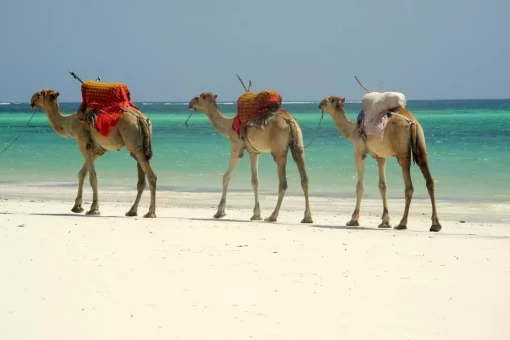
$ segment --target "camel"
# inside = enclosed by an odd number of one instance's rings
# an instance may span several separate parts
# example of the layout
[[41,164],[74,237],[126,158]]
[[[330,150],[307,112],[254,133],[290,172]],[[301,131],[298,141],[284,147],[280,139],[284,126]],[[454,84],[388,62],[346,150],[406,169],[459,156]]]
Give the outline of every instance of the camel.
[[[379,189],[383,203],[382,223],[377,227],[382,228],[391,228],[390,219],[388,210],[386,176],[386,158],[395,156],[402,170],[403,179],[405,184],[405,208],[403,216],[399,224],[393,228],[399,230],[407,229],[408,215],[414,189],[412,183],[410,170],[412,157],[414,162],[418,165],[425,179],[432,206],[432,221],[431,232],[439,232],[442,227],[439,221],[436,209],[434,182],[428,165],[424,131],[420,124],[410,111],[400,107],[391,110],[399,115],[392,115],[389,119],[383,134],[382,140],[374,136],[366,136],[366,142],[361,136],[357,128],[356,122],[349,120],[346,115],[344,109],[345,98],[337,96],[329,96],[321,101],[318,108],[329,113],[343,137],[352,142],[354,147],[354,156],[358,176],[356,190],[356,205],[351,219],[346,226],[359,226],[360,206],[364,188],[365,158],[368,153],[377,161],[379,176]],[[368,92],[366,88],[360,83]]]
[[304,147],[301,129],[296,120],[285,109],[279,109],[275,116],[268,119],[267,126],[263,129],[256,127],[247,127],[246,139],[242,140],[232,128],[234,117],[230,118],[224,116],[216,104],[217,95],[207,92],[193,98],[189,104],[189,110],[201,110],[206,114],[215,129],[223,136],[229,139],[231,144],[231,151],[229,164],[222,181],[223,186],[221,199],[214,218],[221,218],[226,215],[225,211],[227,191],[231,176],[239,161],[243,157],[245,149],[249,154],[251,165],[251,182],[255,198],[255,203],[251,220],[262,220],[258,192],[259,179],[258,174],[258,162],[260,153],[271,153],[278,169],[279,186],[277,203],[274,212],[264,221],[273,222],[277,221],[280,209],[287,187],[286,170],[288,150],[291,149],[293,159],[297,166],[301,179],[301,184],[305,199],[305,212],[301,223],[313,223],[309,202],[308,188],[309,184],[308,176],[305,168]]
[[31,108],[39,107],[45,110],[51,126],[56,133],[65,138],[74,138],[84,159],[85,163],[78,174],[78,191],[74,206],[71,211],[75,213],[80,213],[84,211],[82,207],[82,193],[84,181],[88,172],[93,194],[93,200],[87,215],[100,215],[97,189],[98,181],[94,161],[107,151],[118,150],[125,147],[133,158],[137,161],[138,177],[136,200],[125,216],[137,216],[138,205],[146,185],[146,175],[149,182],[151,195],[149,211],[144,217],[151,218],[156,217],[155,210],[155,198],[157,177],[149,162],[152,156],[152,150],[151,141],[152,129],[150,121],[139,111],[133,108],[127,108],[107,137],[103,136],[93,127],[89,123],[83,124],[79,119],[76,113],[65,115],[60,111],[58,100],[59,92],[52,89],[45,89],[35,93],[31,99]]

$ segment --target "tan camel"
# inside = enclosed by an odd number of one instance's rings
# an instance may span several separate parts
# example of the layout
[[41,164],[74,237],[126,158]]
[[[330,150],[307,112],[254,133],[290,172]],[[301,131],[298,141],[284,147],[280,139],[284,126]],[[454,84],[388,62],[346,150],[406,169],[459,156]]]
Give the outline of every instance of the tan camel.
[[146,185],[146,175],[149,182],[151,194],[150,207],[148,213],[143,217],[155,217],[155,197],[157,177],[149,162],[152,155],[151,137],[152,129],[150,121],[140,112],[133,108],[127,108],[107,137],[103,136],[94,128],[81,123],[76,114],[65,115],[60,111],[58,100],[59,92],[52,89],[45,89],[35,93],[31,99],[31,108],[39,107],[43,108],[47,115],[51,126],[56,133],[65,138],[74,138],[77,142],[80,151],[85,159],[85,163],[78,174],[78,192],[72,211],[78,213],[85,211],[82,207],[82,191],[85,178],[88,172],[93,194],[93,201],[87,215],[100,215],[99,208],[97,186],[98,182],[94,164],[95,160],[107,151],[118,150],[125,147],[133,158],[137,161],[138,174],[137,195],[134,203],[125,216],[137,216],[138,205]]
[[301,184],[305,198],[305,208],[304,217],[301,223],[313,223],[309,202],[308,189],[309,182],[305,166],[304,151],[302,133],[297,121],[286,111],[282,109],[278,110],[276,115],[268,119],[267,126],[263,129],[255,127],[248,127],[245,140],[239,138],[237,133],[232,128],[233,118],[224,117],[217,105],[216,100],[217,96],[211,93],[203,93],[189,101],[189,109],[200,110],[206,114],[215,129],[223,136],[229,139],[231,144],[231,153],[228,168],[223,177],[223,186],[222,195],[215,218],[220,218],[226,215],[225,210],[227,190],[232,173],[243,156],[246,149],[249,153],[251,165],[251,182],[255,197],[255,204],[251,220],[261,220],[261,214],[259,202],[258,187],[259,182],[258,173],[258,167],[259,153],[271,153],[278,169],[279,187],[278,200],[274,211],[265,221],[273,222],[277,220],[282,202],[287,188],[286,172],[287,158],[289,147],[301,177]]
[[414,162],[418,165],[425,179],[432,206],[432,225],[429,231],[438,232],[442,228],[437,215],[435,200],[434,183],[428,164],[424,132],[418,120],[407,110],[401,107],[390,110],[414,122],[410,125],[406,119],[398,116],[391,116],[386,126],[382,140],[374,136],[366,136],[366,143],[359,134],[356,122],[348,120],[344,110],[345,97],[329,96],[320,102],[319,109],[328,112],[333,119],[340,133],[354,144],[354,155],[358,177],[356,189],[356,205],[351,219],[346,225],[351,226],[359,226],[359,219],[361,199],[364,191],[365,160],[367,153],[376,159],[378,165],[379,179],[379,190],[382,197],[383,205],[382,222],[378,228],[391,228],[388,210],[386,176],[386,158],[395,156],[401,168],[405,186],[405,209],[401,222],[393,229],[407,229],[408,214],[413,193],[413,188],[410,171],[412,157]]

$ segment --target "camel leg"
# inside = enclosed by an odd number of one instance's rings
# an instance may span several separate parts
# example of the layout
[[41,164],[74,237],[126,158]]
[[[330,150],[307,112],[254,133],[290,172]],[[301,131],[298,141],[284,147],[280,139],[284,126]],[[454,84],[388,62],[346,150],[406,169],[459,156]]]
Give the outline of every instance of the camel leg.
[[[93,155],[91,151],[87,150],[86,147],[80,147],[80,150],[85,160],[85,166],[87,170],[86,172],[82,172],[83,168],[79,171],[83,176],[83,180],[87,172],[89,173],[89,178],[90,184],[92,188],[93,194],[93,200],[89,211],[86,212],[87,215],[100,215],[99,209],[98,196],[98,182],[97,175],[95,169],[94,162],[98,155]],[[81,192],[80,187],[79,189],[78,196]]]
[[[139,162],[137,161],[138,180],[137,185],[137,195],[133,204],[129,211],[124,215],[127,216],[137,216],[137,211],[140,200],[144,190],[145,190],[146,184],[146,176]],[[135,159],[136,161],[136,157],[133,154],[129,154]]]
[[[148,218],[155,218],[156,216],[155,212],[156,208],[156,192],[157,176],[143,152],[144,151],[137,151],[134,155],[138,163],[137,165],[138,169],[141,168],[147,177],[149,184],[151,197],[150,198],[150,204],[148,213],[143,217]],[[138,170],[138,179],[139,177],[137,188],[138,189],[137,196],[133,205],[130,211],[136,206],[136,210],[141,196],[145,187],[145,178],[142,181],[140,171]]]
[[287,152],[283,153],[285,154],[279,155],[273,155],[277,165],[277,169],[279,181],[279,190],[277,202],[275,209],[270,217],[266,218],[265,221],[272,222],[276,222],[278,217],[280,208],[283,201],[284,196],[287,189],[286,169],[287,157]]
[[259,182],[258,171],[258,167],[259,153],[250,153],[251,173],[252,174],[251,181],[252,187],[254,192],[255,200],[255,205],[253,211],[253,215],[250,220],[261,220],[261,214],[259,200],[259,194],[258,190]]
[[[75,200],[75,204],[71,210],[72,212],[76,213],[80,213],[84,211],[82,204],[83,184],[88,172],[87,165],[85,162],[78,174],[78,189],[77,196]],[[93,157],[93,161],[94,161],[101,155],[94,155]]]
[[236,148],[232,148],[228,168],[224,174],[222,183],[223,187],[222,192],[222,196],[218,208],[217,212],[214,216],[214,218],[221,218],[226,215],[225,210],[226,202],[227,190],[231,177],[232,173],[237,166],[239,162],[242,152]]
[[399,158],[398,160],[402,170],[402,173],[405,185],[405,205],[404,214],[398,226],[395,226],[394,229],[402,230],[403,229],[407,229],[407,223],[409,211],[410,206],[414,190],[412,182],[411,177],[410,169],[411,163],[410,157],[406,157],[402,159]]
[[391,228],[389,215],[388,208],[387,195],[386,172],[386,159],[382,158],[377,158],[379,177],[379,190],[382,198],[383,204],[383,208],[382,223],[377,227],[382,228]]
[[84,210],[82,206],[82,202],[83,186],[85,178],[88,172],[86,163],[85,162],[81,169],[78,173],[78,189],[77,196],[75,200],[75,203],[71,211],[75,213],[82,213]]
[[365,154],[357,152],[355,152],[355,162],[357,170],[358,180],[357,178],[356,193],[356,204],[354,212],[353,212],[351,220],[347,222],[347,226],[359,226],[359,222],[360,208],[361,201],[364,191],[364,184],[365,162]]
[[439,232],[442,228],[437,215],[435,199],[435,194],[434,181],[428,166],[428,162],[425,160],[420,162],[419,166],[422,173],[425,179],[432,206],[432,225],[430,229],[431,232]]
[[295,160],[299,172],[301,180],[301,184],[305,199],[305,208],[304,217],[300,223],[313,223],[309,201],[309,195],[308,191],[309,187],[309,181],[305,167],[304,152],[301,150],[296,153]]

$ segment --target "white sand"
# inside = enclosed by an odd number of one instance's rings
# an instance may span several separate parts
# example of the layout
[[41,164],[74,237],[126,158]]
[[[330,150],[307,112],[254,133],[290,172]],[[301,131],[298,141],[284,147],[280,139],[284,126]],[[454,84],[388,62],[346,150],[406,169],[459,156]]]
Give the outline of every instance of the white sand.
[[[3,273],[0,279],[0,340],[83,339],[379,339],[510,339],[510,208],[508,204],[438,203],[443,230],[439,233],[430,233],[430,205],[428,201],[413,200],[408,231],[380,230],[376,228],[382,208],[379,200],[362,202],[362,229],[345,227],[355,200],[312,198],[314,225],[299,225],[304,205],[302,197],[286,197],[277,223],[249,222],[253,200],[252,194],[229,193],[227,216],[222,220],[212,220],[220,195],[159,192],[158,197],[157,219],[123,217],[135,195],[134,191],[118,192],[101,188],[100,194],[102,218],[71,214],[75,189],[19,189],[3,184],[0,190],[0,265]],[[389,205],[393,224],[399,223],[404,200],[392,200]],[[271,214],[276,196],[263,197],[261,202],[264,216]],[[148,195],[146,191],[139,212],[142,216],[147,210]],[[90,199],[90,190],[85,190],[86,198]]]

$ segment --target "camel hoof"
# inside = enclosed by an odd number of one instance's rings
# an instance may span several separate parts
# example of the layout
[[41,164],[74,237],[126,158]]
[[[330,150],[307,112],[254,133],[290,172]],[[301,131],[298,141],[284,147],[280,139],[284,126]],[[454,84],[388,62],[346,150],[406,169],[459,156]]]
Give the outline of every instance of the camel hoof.
[[130,210],[131,211],[126,212],[125,216],[130,216],[128,217],[134,216],[138,216],[137,213],[138,212],[134,212]]
[[442,228],[443,227],[439,224],[433,224],[430,229],[431,232],[439,232]]
[[144,214],[144,218],[156,218],[156,214],[153,212],[148,212],[145,216]]
[[260,216],[255,215],[251,217],[250,220],[254,221],[258,220],[262,220],[262,217]]
[[310,217],[306,217],[302,219],[301,222],[302,223],[313,223],[313,219]]
[[95,216],[99,216],[100,214],[99,210],[97,209],[92,209],[88,211],[87,210],[86,215]]
[[221,218],[227,215],[226,214],[225,212],[217,212],[213,217],[217,219]]
[[396,230],[406,230],[407,228],[407,226],[403,225],[405,226],[398,224],[400,225],[398,225],[393,228]]
[[76,207],[76,206],[72,208],[71,211],[75,213],[81,213],[85,210],[81,207]]
[[358,221],[354,221],[352,220],[348,222],[347,221],[346,226],[359,226],[359,222]]
[[277,220],[277,218],[272,216],[265,218],[264,221],[269,222],[276,222]]
[[391,224],[390,226],[389,222],[384,222],[386,223],[382,223],[377,227],[380,228],[391,228]]

